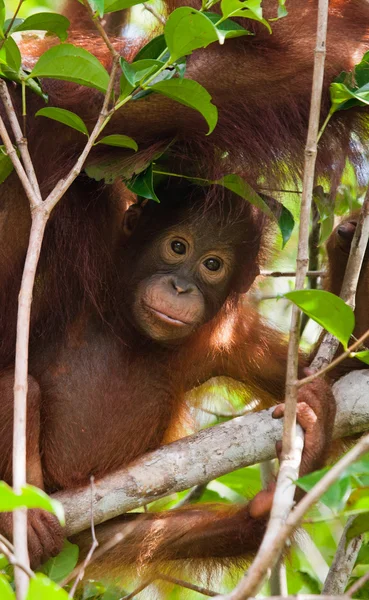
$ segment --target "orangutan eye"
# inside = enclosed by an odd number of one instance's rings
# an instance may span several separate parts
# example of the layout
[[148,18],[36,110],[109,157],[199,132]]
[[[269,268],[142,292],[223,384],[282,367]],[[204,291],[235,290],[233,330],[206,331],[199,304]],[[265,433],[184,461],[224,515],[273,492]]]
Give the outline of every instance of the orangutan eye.
[[214,258],[208,258],[203,263],[206,268],[211,271],[218,271],[221,267],[221,263],[218,259]]
[[184,243],[180,241],[176,240],[175,240],[171,242],[171,248],[175,254],[184,255],[186,252],[186,247]]

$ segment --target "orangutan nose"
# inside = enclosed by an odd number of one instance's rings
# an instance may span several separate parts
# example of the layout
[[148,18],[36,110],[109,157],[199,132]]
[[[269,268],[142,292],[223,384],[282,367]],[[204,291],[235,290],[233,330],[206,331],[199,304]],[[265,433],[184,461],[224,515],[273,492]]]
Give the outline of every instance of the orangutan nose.
[[170,283],[173,288],[177,293],[178,294],[191,293],[195,290],[195,286],[183,278],[173,277],[170,279]]

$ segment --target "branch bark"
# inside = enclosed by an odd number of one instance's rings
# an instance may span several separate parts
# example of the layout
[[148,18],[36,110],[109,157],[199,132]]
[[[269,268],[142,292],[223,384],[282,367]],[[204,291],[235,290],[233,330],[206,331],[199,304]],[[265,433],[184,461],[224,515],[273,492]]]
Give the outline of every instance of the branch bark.
[[[172,493],[184,490],[211,480],[239,468],[275,458],[275,442],[281,439],[282,425],[281,421],[270,418],[273,408],[239,417],[162,447],[146,455],[128,467],[95,482],[95,491],[93,503],[94,523],[98,524]],[[369,370],[351,372],[335,384],[333,388],[337,402],[337,413],[334,431],[335,439],[368,430],[369,422],[369,405],[367,401],[367,391],[369,384]],[[72,535],[90,527],[91,497],[90,485],[75,490],[55,493],[54,497],[62,501],[66,512],[66,535]]]
[[324,594],[343,594],[346,588],[357,558],[362,542],[362,536],[360,535],[354,538],[348,542],[347,537],[347,533],[352,524],[352,523],[356,516],[351,516],[348,520],[343,531],[334,559],[327,576],[322,592]]

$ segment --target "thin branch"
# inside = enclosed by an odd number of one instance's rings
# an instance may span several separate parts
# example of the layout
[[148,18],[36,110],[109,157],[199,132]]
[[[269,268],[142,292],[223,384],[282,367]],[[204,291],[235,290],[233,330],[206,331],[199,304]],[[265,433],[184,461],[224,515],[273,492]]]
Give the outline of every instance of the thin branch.
[[[277,278],[282,277],[296,277],[296,271],[278,271],[264,270],[260,270],[260,276],[269,277],[273,277]],[[323,270],[313,270],[311,271],[307,270],[305,276],[307,277],[314,278],[318,278],[323,276],[327,273]]]
[[195,486],[187,493],[185,497],[180,500],[180,501],[172,508],[177,509],[197,501],[200,500],[207,488],[207,483]]
[[7,131],[3,120],[0,115],[0,136],[4,145],[6,149],[7,154],[12,162],[16,172],[24,189],[30,204],[32,210],[34,208],[38,205],[38,198],[29,180],[21,162],[18,157],[16,150],[15,150]]
[[145,580],[130,593],[122,597],[120,600],[131,600],[150,585],[152,584],[155,579],[156,578],[152,577],[146,580]]
[[360,578],[346,591],[346,595],[350,598],[360,590],[369,580],[369,571],[366,573]]
[[199,593],[206,596],[211,597],[217,597],[218,595],[217,593],[211,590],[185,581],[180,579],[175,578],[171,576],[163,574],[159,574],[158,579],[172,583],[179,586]]
[[19,150],[27,177],[37,197],[38,203],[42,201],[41,193],[34,168],[32,162],[28,149],[27,138],[24,136],[18,121],[10,95],[5,80],[0,80],[0,97],[2,101],[14,135],[17,146]]
[[[286,570],[283,558],[280,557],[276,564],[271,571],[269,582],[270,589],[270,593],[272,596],[287,595],[288,593]],[[269,485],[275,481],[276,477],[277,461],[273,460],[260,463],[260,472],[262,485],[263,489],[268,489]]]
[[4,39],[3,39],[1,44],[0,47],[1,48],[4,42],[7,38],[9,33],[11,30],[16,19],[20,9],[25,0],[19,0],[18,4],[14,13],[12,17],[4,34]]
[[[318,211],[315,200],[311,203],[312,220],[312,225],[308,240],[309,252],[309,269],[314,272],[318,272],[320,264],[319,259],[319,245],[321,228],[319,211]],[[300,337],[302,336],[309,321],[309,316],[304,312],[301,317],[300,330]],[[308,276],[307,288],[313,290],[318,288],[318,281],[316,276],[312,277]],[[313,198],[317,193],[317,187],[313,192]]]
[[96,537],[94,521],[94,503],[93,505],[95,489],[94,488],[94,478],[95,477],[91,476],[90,481],[91,495],[90,516],[92,543],[89,551],[82,565],[71,589],[69,593],[69,597],[73,598],[79,582],[83,579],[86,569],[88,565],[91,561],[94,553],[99,544]]
[[114,85],[117,70],[119,62],[119,55],[113,58],[113,63],[108,86],[101,111],[97,121],[85,147],[78,159],[75,165],[70,171],[68,175],[57,183],[55,187],[46,199],[45,204],[50,211],[52,210],[80,173],[84,165],[85,161],[91,150],[96,140],[107,117],[111,113],[108,108]]
[[149,12],[163,25],[167,24],[166,23],[166,19],[158,12],[157,12],[153,6],[146,2],[143,2],[143,5],[145,9]]
[[360,535],[348,541],[347,536],[348,531],[357,515],[353,516],[349,517],[343,531],[334,559],[330,568],[322,590],[322,594],[344,594],[346,588],[357,558],[360,549],[362,544],[362,536]]
[[95,14],[88,1],[89,0],[82,0],[83,3],[92,21],[100,35],[110,52],[113,58],[120,58],[120,56],[112,44],[104,28]]
[[357,349],[361,347],[364,342],[369,336],[369,330],[367,330],[361,337],[350,346],[347,350],[341,354],[334,360],[321,369],[302,379],[296,382],[297,387],[301,387],[315,380],[315,379],[324,375],[330,371],[347,358]]
[[18,562],[15,558],[14,554],[9,550],[8,544],[6,544],[2,541],[0,541],[0,553],[4,555],[8,561],[10,565],[19,569],[23,571],[28,578],[34,578],[35,574],[28,566]]

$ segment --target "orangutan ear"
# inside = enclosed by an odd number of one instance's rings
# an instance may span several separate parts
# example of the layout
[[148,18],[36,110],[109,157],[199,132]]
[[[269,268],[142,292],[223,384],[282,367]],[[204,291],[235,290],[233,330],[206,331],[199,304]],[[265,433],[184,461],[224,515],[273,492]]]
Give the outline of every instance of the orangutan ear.
[[256,277],[260,275],[260,270],[258,265],[253,265],[253,267],[245,273],[241,273],[237,278],[232,287],[235,292],[239,294],[243,294],[247,293],[250,288],[255,281]]
[[136,203],[131,205],[126,211],[123,218],[123,222],[122,227],[124,236],[128,239],[133,233],[137,226],[143,211],[146,202],[141,202],[140,204]]

